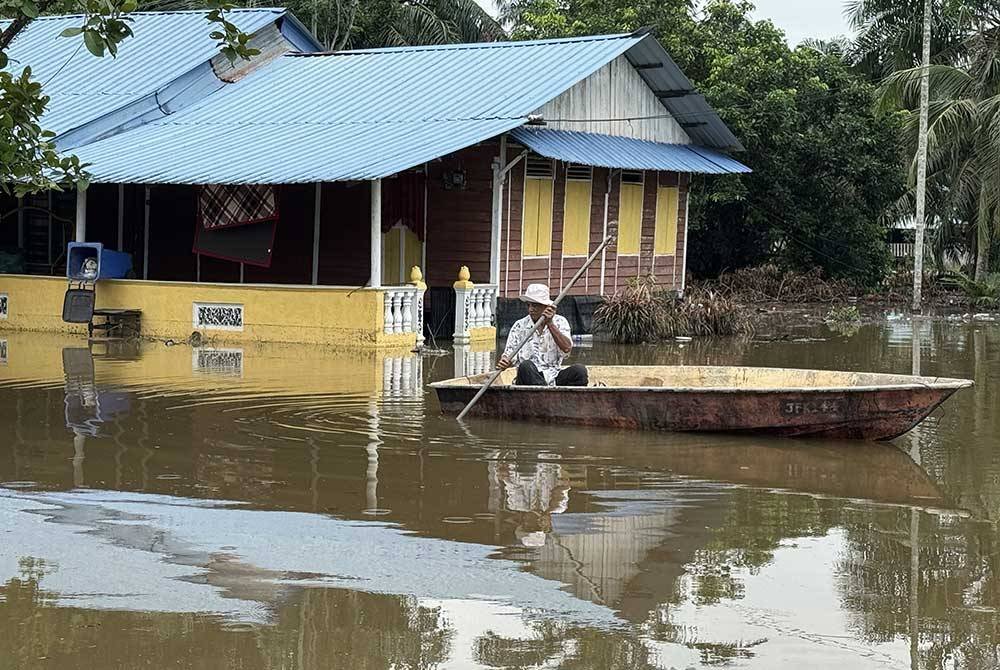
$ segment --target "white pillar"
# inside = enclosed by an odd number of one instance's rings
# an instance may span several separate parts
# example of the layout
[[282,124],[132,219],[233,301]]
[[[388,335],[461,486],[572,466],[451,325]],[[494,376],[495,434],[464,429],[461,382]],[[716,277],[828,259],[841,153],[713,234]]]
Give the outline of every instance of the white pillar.
[[490,283],[496,285],[500,284],[500,253],[502,226],[502,202],[503,184],[505,176],[506,156],[506,135],[501,135],[500,140],[500,154],[493,164],[493,180],[492,203],[490,266]]
[[[602,229],[602,240],[607,239],[608,231],[609,202],[612,176],[614,171],[608,168],[606,187],[604,199],[604,209]],[[605,247],[601,252],[599,295],[605,296],[606,262],[607,248]]]
[[381,288],[381,263],[382,251],[381,247],[382,191],[382,184],[381,179],[373,179],[371,183],[371,233],[370,256],[370,274],[369,287],[374,288]]
[[321,197],[322,183],[315,183],[314,211],[314,219],[312,265],[312,285],[318,285],[319,260],[319,251],[321,224]]
[[686,289],[686,273],[688,249],[688,242],[690,225],[689,218],[690,190],[690,176],[686,178],[685,205],[684,237],[683,250],[681,286],[681,296]]
[[86,190],[78,188],[76,202],[76,221],[75,242],[86,242],[86,216],[87,194]]

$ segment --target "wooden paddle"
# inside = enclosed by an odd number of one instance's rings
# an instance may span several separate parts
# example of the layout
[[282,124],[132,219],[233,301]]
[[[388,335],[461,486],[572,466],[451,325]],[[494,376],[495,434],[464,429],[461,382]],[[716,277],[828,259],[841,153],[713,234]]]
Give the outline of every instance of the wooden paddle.
[[[616,238],[614,227],[609,225],[608,229],[612,231],[590,256],[583,265],[561,291],[555,300],[553,306],[556,307],[589,267],[597,258]],[[502,373],[504,371],[496,370],[489,377],[473,398],[458,415],[456,419],[460,422],[481,397]],[[521,342],[520,341],[511,354],[511,358],[515,358],[519,352],[535,334],[547,325],[547,320],[539,319],[536,325]]]

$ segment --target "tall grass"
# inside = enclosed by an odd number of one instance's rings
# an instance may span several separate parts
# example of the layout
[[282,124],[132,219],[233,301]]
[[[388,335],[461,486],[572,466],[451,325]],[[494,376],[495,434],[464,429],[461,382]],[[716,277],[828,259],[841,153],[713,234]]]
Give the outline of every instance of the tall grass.
[[675,336],[723,336],[754,333],[754,322],[748,311],[736,301],[711,290],[693,289],[679,299],[673,292],[659,288],[651,275],[631,279],[624,288],[606,300],[595,312],[595,325],[598,331],[606,334],[615,342],[631,344],[656,341]]

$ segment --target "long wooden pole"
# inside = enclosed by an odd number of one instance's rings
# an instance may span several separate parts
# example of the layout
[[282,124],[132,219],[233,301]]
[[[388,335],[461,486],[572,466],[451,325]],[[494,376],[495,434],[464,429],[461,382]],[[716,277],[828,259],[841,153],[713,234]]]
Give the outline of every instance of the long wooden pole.
[[[558,295],[554,302],[554,306],[557,306],[586,271],[600,255],[616,238],[616,234],[612,231],[595,250]],[[501,374],[501,369],[493,372],[474,397],[458,415],[457,420],[461,421],[482,396]],[[546,325],[546,320],[539,319],[535,327],[515,348],[511,354],[514,358],[530,339]]]

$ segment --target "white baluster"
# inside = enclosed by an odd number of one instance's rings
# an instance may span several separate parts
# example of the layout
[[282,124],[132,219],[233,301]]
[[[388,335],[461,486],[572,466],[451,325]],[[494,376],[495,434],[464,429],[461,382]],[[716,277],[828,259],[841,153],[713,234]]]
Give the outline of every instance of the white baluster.
[[424,333],[423,300],[424,290],[418,288],[413,299],[413,315],[412,319],[414,332],[416,333],[416,344],[419,346],[423,344],[425,340]]
[[412,362],[414,357],[411,356],[404,359],[400,359],[401,374],[400,377],[400,396],[409,396],[412,392]]
[[392,293],[393,332],[397,334],[403,332],[402,327],[403,322],[401,312],[401,308],[402,296],[398,293]]
[[402,332],[407,333],[413,333],[413,309],[412,305],[413,301],[413,292],[407,291],[402,294]]
[[393,333],[393,322],[392,299],[392,293],[387,291],[384,294],[384,333]]
[[483,327],[489,327],[493,325],[493,306],[495,291],[494,287],[488,287],[484,289],[483,313]]
[[400,395],[403,388],[404,388],[403,373],[403,359],[400,357],[392,357],[392,366],[393,388],[392,396],[396,397]]
[[392,365],[391,358],[383,358],[383,385],[382,392],[383,396],[387,394],[391,391],[392,381]]
[[480,318],[479,297],[481,290],[477,287],[472,290],[471,295],[471,314],[469,320],[469,330],[474,329],[479,327]]

